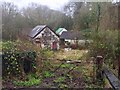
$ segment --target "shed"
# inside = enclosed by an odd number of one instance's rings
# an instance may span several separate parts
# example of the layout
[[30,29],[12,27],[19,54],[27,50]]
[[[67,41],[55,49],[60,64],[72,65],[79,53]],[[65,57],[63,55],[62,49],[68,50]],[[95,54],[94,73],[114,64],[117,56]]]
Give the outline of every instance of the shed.
[[39,46],[41,47],[39,48],[48,48],[55,49],[59,49],[59,37],[49,26],[45,25],[37,25],[36,27],[32,29],[32,30],[29,34],[29,38],[33,43],[38,45]]
[[82,32],[78,31],[68,31],[66,32],[67,31],[63,32],[60,36],[61,46],[63,47],[71,45],[79,45],[77,44],[84,46],[86,41],[85,37],[84,36],[83,34],[82,36]]

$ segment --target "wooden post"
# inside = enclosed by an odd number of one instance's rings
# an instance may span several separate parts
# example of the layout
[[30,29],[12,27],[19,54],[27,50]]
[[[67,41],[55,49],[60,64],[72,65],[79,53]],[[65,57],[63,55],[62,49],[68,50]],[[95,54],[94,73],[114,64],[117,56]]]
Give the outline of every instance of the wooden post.
[[96,78],[101,81],[102,79],[103,81],[103,57],[101,56],[97,56],[96,59]]

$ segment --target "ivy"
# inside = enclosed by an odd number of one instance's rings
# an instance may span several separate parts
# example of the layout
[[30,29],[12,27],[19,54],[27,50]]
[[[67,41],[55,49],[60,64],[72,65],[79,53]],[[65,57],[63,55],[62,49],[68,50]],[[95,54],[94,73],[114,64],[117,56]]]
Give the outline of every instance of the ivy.
[[24,51],[24,52],[19,50],[16,46],[16,43],[15,42],[7,41],[8,42],[4,42],[2,43],[3,47],[2,50],[3,48],[2,60],[2,62],[3,66],[2,64],[3,68],[3,76],[6,77],[6,76],[9,77],[14,76],[18,76],[22,75],[23,71],[22,69],[25,68],[20,66],[22,66],[22,62],[21,61],[25,58],[27,58],[32,61],[32,68],[35,69],[36,69],[36,58],[35,60],[36,56],[36,52],[32,51]]

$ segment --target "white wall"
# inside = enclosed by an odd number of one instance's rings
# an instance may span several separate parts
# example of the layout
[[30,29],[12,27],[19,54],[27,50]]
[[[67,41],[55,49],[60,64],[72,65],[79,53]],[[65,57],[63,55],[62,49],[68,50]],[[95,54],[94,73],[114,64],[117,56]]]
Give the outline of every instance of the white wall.
[[[89,43],[93,42],[91,41],[93,40],[77,40],[79,45],[85,45],[86,41]],[[75,44],[76,40],[65,39],[65,41],[67,41],[71,43],[71,44]]]

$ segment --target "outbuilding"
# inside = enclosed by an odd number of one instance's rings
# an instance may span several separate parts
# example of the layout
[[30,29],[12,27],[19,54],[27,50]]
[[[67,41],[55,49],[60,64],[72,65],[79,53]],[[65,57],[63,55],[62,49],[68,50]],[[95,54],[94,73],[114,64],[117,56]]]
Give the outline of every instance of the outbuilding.
[[58,50],[59,48],[59,37],[49,26],[45,25],[38,25],[34,28],[33,28],[29,35],[29,40],[32,41],[35,45],[36,43],[38,47],[39,46],[41,48],[50,48],[54,50]]

